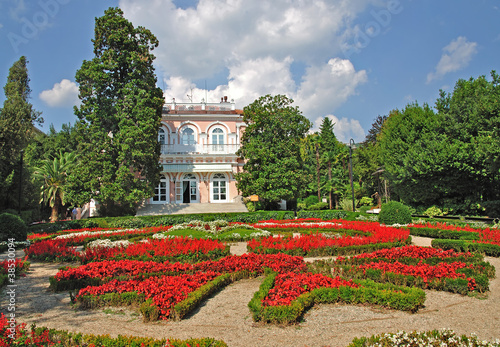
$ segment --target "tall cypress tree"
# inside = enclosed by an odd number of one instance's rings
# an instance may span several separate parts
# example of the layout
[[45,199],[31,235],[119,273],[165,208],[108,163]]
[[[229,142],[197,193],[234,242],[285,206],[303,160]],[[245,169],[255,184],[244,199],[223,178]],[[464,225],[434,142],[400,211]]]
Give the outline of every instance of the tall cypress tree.
[[153,194],[153,188],[159,176],[159,166],[158,162],[160,151],[157,139],[161,116],[161,111],[164,101],[161,89],[156,87],[156,78],[153,65],[154,56],[151,52],[158,44],[158,40],[149,30],[142,27],[136,27],[123,17],[123,12],[118,8],[109,8],[102,17],[96,19],[94,45],[94,59],[84,62],[76,74],[76,80],[79,84],[79,97],[82,101],[81,106],[74,110],[79,119],[76,125],[79,140],[80,164],[69,179],[68,200],[81,204],[95,198],[101,205],[101,213],[109,215],[131,212],[131,208],[137,203]]
[[[29,86],[29,80],[26,57],[22,56],[10,69],[6,84],[4,88],[6,99],[0,112],[0,210],[11,208],[18,208],[20,203],[19,199],[20,175],[20,164],[21,152],[27,145],[33,135],[34,125],[43,123],[43,118],[41,118],[41,112],[36,111],[29,101],[31,90]],[[23,178],[23,182],[29,181],[26,173]]]
[[330,209],[338,207],[338,194],[342,185],[344,184],[345,179],[345,175],[342,170],[338,169],[340,157],[343,152],[342,147],[343,147],[337,139],[334,133],[334,123],[327,117],[325,117],[322,122],[319,133],[321,144],[321,157],[323,165],[326,166],[327,178],[324,182],[323,187],[325,189],[329,192],[329,207]]

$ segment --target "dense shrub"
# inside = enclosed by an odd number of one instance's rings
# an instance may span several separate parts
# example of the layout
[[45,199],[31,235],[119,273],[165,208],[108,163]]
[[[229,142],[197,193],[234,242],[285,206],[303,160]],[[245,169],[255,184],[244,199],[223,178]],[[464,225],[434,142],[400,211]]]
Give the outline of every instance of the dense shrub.
[[381,210],[379,214],[379,222],[386,225],[401,224],[408,224],[412,222],[411,211],[409,207],[399,202],[393,201],[382,205]]
[[432,218],[436,216],[441,216],[444,214],[442,210],[435,206],[431,206],[433,207],[429,207],[424,213],[424,215],[428,216],[428,217]]
[[311,205],[306,209],[308,210],[324,210],[328,208],[328,203],[324,202],[318,202],[318,203]]
[[304,203],[306,207],[308,207],[312,205],[317,204],[319,201],[317,195],[312,195],[304,199],[302,203]]
[[25,241],[27,238],[27,226],[19,216],[13,214],[7,213],[2,213],[0,216],[0,241],[6,241],[10,238],[12,238],[16,241]]

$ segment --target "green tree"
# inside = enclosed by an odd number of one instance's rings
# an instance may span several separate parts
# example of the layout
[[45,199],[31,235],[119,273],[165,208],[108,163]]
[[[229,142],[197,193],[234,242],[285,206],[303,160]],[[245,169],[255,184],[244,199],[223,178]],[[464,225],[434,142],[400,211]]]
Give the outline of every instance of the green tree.
[[321,160],[324,166],[326,166],[326,175],[327,179],[323,179],[322,188],[326,190],[329,194],[329,208],[333,209],[333,199],[335,202],[335,208],[338,208],[338,196],[341,191],[341,186],[345,185],[345,176],[340,168],[340,163],[343,152],[343,146],[337,139],[334,133],[334,125],[328,117],[325,117],[322,122],[319,133],[321,144]]
[[96,18],[94,45],[94,59],[84,62],[76,74],[76,80],[79,84],[79,97],[83,103],[74,110],[79,119],[76,128],[81,164],[70,178],[69,200],[81,205],[94,197],[101,205],[100,214],[109,215],[130,213],[137,203],[153,194],[153,188],[159,178],[160,167],[158,163],[160,152],[157,136],[161,118],[161,110],[164,103],[161,89],[156,87],[156,78],[153,65],[154,56],[151,52],[158,44],[158,40],[149,30],[142,27],[136,27],[123,17],[123,12],[118,8],[109,8],[102,17]]
[[460,182],[447,163],[454,157],[454,149],[449,147],[448,138],[442,131],[442,116],[434,111],[426,104],[420,107],[417,103],[408,105],[403,111],[393,111],[390,116],[385,122],[380,137],[380,148],[382,161],[394,192],[405,202],[415,206],[419,205],[430,206],[437,204],[441,206],[443,197],[451,197],[461,190],[465,182]]
[[43,183],[41,189],[42,198],[40,202],[48,203],[52,210],[50,219],[53,223],[58,220],[60,209],[66,202],[65,197],[66,179],[70,172],[75,167],[76,161],[76,153],[66,153],[60,152],[58,156],[52,159],[44,159],[40,167],[35,168],[34,175],[42,180]]
[[[448,148],[454,154],[448,163],[458,180],[465,183],[460,186],[460,191],[456,195],[460,197],[460,201],[450,201],[450,203],[465,205],[461,209],[469,209],[486,206],[486,212],[500,217],[500,76],[492,70],[490,82],[484,75],[474,79],[457,81],[452,94],[447,94],[440,90],[440,97],[436,103],[436,108],[443,117],[443,128],[448,137]],[[449,189],[458,188],[454,186]]]
[[238,189],[246,196],[256,194],[268,202],[277,202],[282,199],[291,200],[303,196],[310,177],[307,172],[301,152],[301,144],[311,126],[311,122],[303,116],[298,107],[291,106],[292,100],[283,95],[265,95],[243,109],[243,121],[248,125],[241,139],[242,145],[237,154],[245,160],[244,171],[236,175]]
[[[19,199],[19,190],[20,182],[24,190],[29,189],[29,174],[23,170],[23,175],[20,174],[20,163],[21,153],[26,147],[34,133],[34,125],[43,123],[43,119],[40,112],[37,112],[29,101],[31,90],[29,86],[29,80],[27,66],[28,61],[23,55],[19,60],[14,63],[10,70],[4,90],[6,98],[4,102],[3,107],[0,111],[0,210],[19,207],[22,203]],[[19,181],[22,175],[23,182]]]
[[380,141],[380,136],[384,123],[390,117],[385,115],[381,116],[379,115],[372,124],[372,126],[369,130],[364,142],[360,143],[357,150],[355,151],[356,161],[356,172],[359,176],[367,195],[374,197],[376,192],[379,194],[380,198],[385,194],[386,179],[385,178],[383,163],[381,158]]

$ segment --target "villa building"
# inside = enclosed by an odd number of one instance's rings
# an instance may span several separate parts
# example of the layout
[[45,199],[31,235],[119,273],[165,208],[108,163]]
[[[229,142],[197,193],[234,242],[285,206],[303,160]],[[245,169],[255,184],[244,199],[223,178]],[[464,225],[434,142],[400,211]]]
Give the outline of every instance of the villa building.
[[226,96],[219,103],[207,103],[202,99],[201,103],[177,103],[174,98],[170,104],[164,104],[158,137],[161,147],[160,163],[162,167],[160,183],[155,189],[155,195],[146,201],[146,204],[191,203],[226,203],[233,202],[239,195],[236,185],[234,174],[242,170],[243,163],[236,154],[240,146],[240,140],[245,128],[241,110],[236,110],[234,100],[228,101]]

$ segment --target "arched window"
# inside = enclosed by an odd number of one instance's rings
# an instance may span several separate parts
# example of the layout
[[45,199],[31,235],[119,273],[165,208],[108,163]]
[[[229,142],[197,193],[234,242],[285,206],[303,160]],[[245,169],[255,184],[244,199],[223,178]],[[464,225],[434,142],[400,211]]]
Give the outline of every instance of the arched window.
[[181,140],[181,144],[186,145],[192,145],[196,144],[194,133],[194,130],[188,127],[185,127],[182,131]]
[[212,132],[212,144],[217,145],[215,144],[223,145],[224,143],[224,131],[220,128],[215,128]]
[[164,129],[162,128],[160,128],[158,134],[158,141],[160,144],[161,145],[165,145],[166,143],[166,134]]
[[224,150],[224,139],[225,135],[223,130],[221,128],[217,127],[212,130],[211,135],[212,152],[223,152]]

